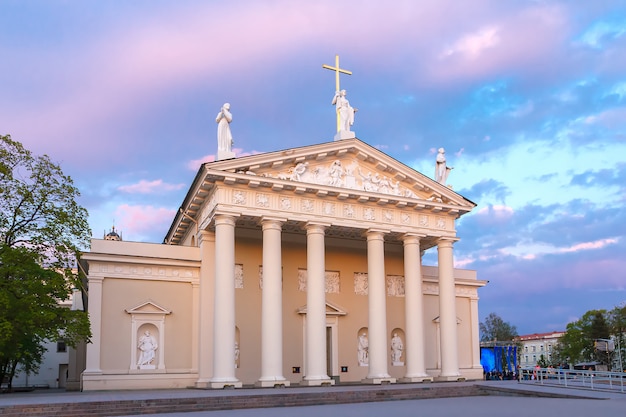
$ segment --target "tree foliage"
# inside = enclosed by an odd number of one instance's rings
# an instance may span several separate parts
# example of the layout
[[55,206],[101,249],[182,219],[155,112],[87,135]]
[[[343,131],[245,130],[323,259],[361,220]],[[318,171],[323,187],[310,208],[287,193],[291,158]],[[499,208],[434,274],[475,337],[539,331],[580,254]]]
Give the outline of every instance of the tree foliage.
[[572,322],[567,325],[565,334],[561,337],[553,355],[555,359],[562,362],[574,363],[593,361],[606,362],[606,354],[602,355],[597,352],[594,347],[594,341],[597,339],[607,339],[610,335],[610,330],[607,323],[605,310],[589,310],[578,321]]
[[6,377],[10,382],[18,367],[26,372],[36,372],[44,354],[43,342],[63,339],[71,346],[90,337],[89,323],[87,313],[62,307],[59,303],[69,298],[73,286],[80,286],[80,279],[72,273],[76,253],[86,246],[91,234],[87,222],[87,211],[76,202],[79,192],[69,176],[64,175],[59,165],[51,162],[48,156],[36,156],[8,136],[0,136],[0,381]]
[[622,372],[626,364],[626,348],[625,344],[626,338],[626,304],[616,307],[607,313],[607,319],[610,331],[616,343],[615,349],[616,348],[615,358],[617,364],[622,366]]
[[495,341],[507,342],[511,341],[518,336],[516,327],[506,322],[495,313],[490,313],[485,319],[485,321],[480,323],[480,333],[482,342]]

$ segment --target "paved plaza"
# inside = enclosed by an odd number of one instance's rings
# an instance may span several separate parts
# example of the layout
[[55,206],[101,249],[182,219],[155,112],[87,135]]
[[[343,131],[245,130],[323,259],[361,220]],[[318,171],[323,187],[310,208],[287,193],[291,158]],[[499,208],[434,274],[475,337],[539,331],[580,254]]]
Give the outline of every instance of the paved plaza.
[[[392,417],[421,416],[512,417],[531,416],[548,413],[555,414],[559,417],[572,416],[626,416],[626,393],[583,390],[522,384],[515,381],[476,381],[478,382],[421,384],[425,388],[439,386],[453,386],[457,384],[476,384],[508,390],[509,395],[501,395],[374,402],[328,405],[242,409],[221,411],[177,412],[154,414],[140,414],[143,416],[178,417],[236,417],[240,416],[269,417],[295,416],[302,417],[324,416],[329,417],[360,417],[387,416]],[[187,398],[205,396],[218,397],[226,395],[243,396],[265,392],[270,396],[274,392],[297,392],[303,395],[309,392],[324,390],[360,390],[373,389],[372,386],[338,386],[325,388],[290,388],[278,390],[245,389],[221,391],[189,390],[79,392],[48,391],[0,395],[0,406],[15,404],[46,404],[71,402],[112,401],[157,398]],[[566,398],[545,398],[538,395],[568,396]],[[530,393],[537,395],[533,397],[523,396]]]

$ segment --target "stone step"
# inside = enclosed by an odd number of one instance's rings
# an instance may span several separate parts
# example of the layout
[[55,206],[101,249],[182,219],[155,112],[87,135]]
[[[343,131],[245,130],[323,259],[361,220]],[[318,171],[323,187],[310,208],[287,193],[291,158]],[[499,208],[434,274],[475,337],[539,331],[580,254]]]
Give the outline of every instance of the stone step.
[[178,412],[188,412],[299,406],[322,405],[386,401],[488,395],[488,392],[478,385],[473,384],[433,386],[422,384],[409,387],[395,386],[383,386],[371,389],[338,390],[331,388],[320,390],[289,392],[290,388],[283,388],[271,393],[255,394],[255,389],[245,393],[237,390],[237,395],[211,396],[202,397],[194,396],[175,398],[159,398],[158,390],[154,392],[154,398],[102,401],[63,402],[50,404],[20,404],[0,406],[0,417],[28,416],[65,417],[101,417]]

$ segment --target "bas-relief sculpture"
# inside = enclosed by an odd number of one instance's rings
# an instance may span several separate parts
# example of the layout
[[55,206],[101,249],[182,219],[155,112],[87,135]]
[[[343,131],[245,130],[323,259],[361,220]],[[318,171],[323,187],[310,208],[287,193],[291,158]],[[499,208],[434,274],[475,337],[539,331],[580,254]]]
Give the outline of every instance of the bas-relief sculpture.
[[[412,198],[420,198],[418,195],[407,187],[401,186],[400,181],[395,181],[389,177],[366,169],[360,165],[357,160],[347,161],[335,160],[327,165],[310,166],[308,162],[301,162],[283,172],[276,173],[275,178],[286,180],[332,186],[379,193]],[[275,176],[270,174],[263,174],[263,176],[270,177]]]
[[367,296],[368,294],[368,273],[354,272],[354,291],[356,295],[360,295]]
[[387,275],[386,277],[387,295],[397,297],[405,297],[405,285],[404,276],[396,275]]
[[145,332],[139,339],[138,343],[138,347],[140,354],[137,364],[140,369],[155,369],[154,361],[158,345],[155,337],[151,335],[149,331],[145,331]]
[[[340,273],[337,271],[325,271],[325,293],[340,293]],[[306,269],[298,269],[298,287],[299,291],[306,292],[307,290],[307,281],[308,273]]]

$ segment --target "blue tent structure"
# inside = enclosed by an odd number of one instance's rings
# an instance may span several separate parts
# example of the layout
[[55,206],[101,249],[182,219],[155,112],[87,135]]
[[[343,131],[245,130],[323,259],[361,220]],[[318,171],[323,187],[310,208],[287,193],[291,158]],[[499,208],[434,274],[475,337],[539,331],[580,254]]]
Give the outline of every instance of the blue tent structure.
[[496,346],[490,347],[481,347],[481,364],[485,373],[492,372],[502,372],[506,371],[513,372],[517,369],[517,346],[507,345],[509,346]]

